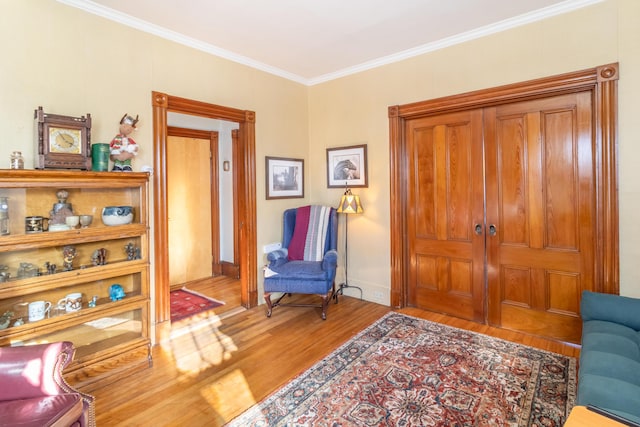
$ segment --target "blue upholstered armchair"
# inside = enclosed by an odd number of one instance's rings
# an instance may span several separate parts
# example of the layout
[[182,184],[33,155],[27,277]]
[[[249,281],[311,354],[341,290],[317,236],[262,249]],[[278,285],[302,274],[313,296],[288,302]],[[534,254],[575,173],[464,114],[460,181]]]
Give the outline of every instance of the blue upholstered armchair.
[[[265,267],[264,296],[268,308],[267,317],[271,316],[273,307],[280,305],[301,306],[313,306],[322,308],[322,320],[326,319],[326,314],[328,303],[335,295],[335,279],[338,255],[336,250],[337,244],[337,214],[334,208],[323,206],[305,206],[286,210],[283,215],[283,235],[282,248],[267,254],[269,265]],[[294,294],[318,294],[322,299],[321,305],[292,304],[281,303],[283,297]],[[271,302],[271,293],[282,293],[275,302]]]

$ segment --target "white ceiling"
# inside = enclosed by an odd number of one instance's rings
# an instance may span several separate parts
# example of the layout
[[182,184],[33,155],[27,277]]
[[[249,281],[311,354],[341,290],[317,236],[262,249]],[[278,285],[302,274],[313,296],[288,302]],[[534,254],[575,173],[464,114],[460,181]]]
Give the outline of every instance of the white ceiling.
[[305,84],[311,85],[420,54],[590,5],[603,0],[92,0],[57,0],[64,3],[144,31]]

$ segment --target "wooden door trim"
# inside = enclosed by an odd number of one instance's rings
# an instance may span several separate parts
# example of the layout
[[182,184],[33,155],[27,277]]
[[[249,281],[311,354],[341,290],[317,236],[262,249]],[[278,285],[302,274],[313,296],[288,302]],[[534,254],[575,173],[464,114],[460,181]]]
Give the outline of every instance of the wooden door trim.
[[255,155],[255,112],[216,105],[174,96],[165,93],[153,91],[151,100],[153,113],[154,187],[154,255],[155,291],[155,315],[156,329],[161,339],[166,324],[170,324],[169,277],[168,264],[168,231],[166,164],[167,112],[169,111],[235,122],[239,124],[238,151],[239,158],[233,172],[238,178],[238,208],[237,212],[240,231],[239,249],[244,258],[240,264],[241,304],[248,309],[257,305],[257,253]]
[[[238,266],[240,257],[239,246],[239,231],[240,229],[236,212],[238,212],[238,200],[235,194],[237,193],[238,183],[237,174],[232,174],[234,198],[233,199],[233,209],[234,213],[233,234],[234,241],[233,256],[234,256],[233,263],[234,266]],[[239,132],[236,128],[231,131],[232,143],[232,165],[237,165],[240,157],[238,152],[239,150]]]
[[[211,245],[212,252],[211,267],[212,275],[219,275],[221,270],[220,263],[220,223],[219,200],[219,183],[218,152],[219,132],[215,131],[208,131],[168,126],[168,136],[172,136],[197,139],[208,140],[210,145],[210,175],[211,225]],[[233,193],[236,194],[234,187]]]
[[390,150],[390,195],[391,306],[395,308],[405,307],[407,303],[407,280],[409,264],[407,245],[405,240],[407,203],[407,179],[405,122],[413,118],[469,109],[486,107],[533,99],[538,99],[561,94],[588,91],[592,92],[594,105],[596,177],[596,231],[597,235],[594,291],[619,294],[618,205],[617,182],[617,84],[619,76],[619,65],[615,63],[575,72],[430,100],[388,107]]

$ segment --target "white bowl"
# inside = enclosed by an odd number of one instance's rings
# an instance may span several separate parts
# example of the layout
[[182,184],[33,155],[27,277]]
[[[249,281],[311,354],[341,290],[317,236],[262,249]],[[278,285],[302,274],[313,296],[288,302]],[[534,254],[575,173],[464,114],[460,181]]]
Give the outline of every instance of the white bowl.
[[123,225],[132,223],[134,215],[133,211],[133,207],[129,206],[108,206],[103,208],[102,213],[102,221],[105,225],[112,226]]

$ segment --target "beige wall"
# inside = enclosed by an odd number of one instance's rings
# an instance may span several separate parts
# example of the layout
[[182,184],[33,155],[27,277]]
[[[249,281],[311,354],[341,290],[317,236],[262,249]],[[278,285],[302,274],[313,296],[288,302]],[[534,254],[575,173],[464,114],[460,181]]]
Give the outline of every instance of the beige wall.
[[[640,271],[637,267],[639,257],[640,227],[636,212],[640,209],[640,169],[637,164],[640,153],[639,135],[640,93],[640,2],[633,0],[610,0],[590,7],[383,67],[311,87],[309,92],[310,132],[310,158],[321,160],[327,147],[367,143],[369,156],[369,188],[353,190],[361,196],[365,211],[364,215],[349,217],[349,283],[364,287],[366,299],[377,301],[380,293],[388,304],[390,274],[389,199],[388,106],[418,101],[593,67],[613,62],[620,62],[620,165],[621,294],[640,296]],[[313,162],[310,172],[311,191],[316,200],[336,204],[341,190],[325,188],[326,174],[322,162]]]
[[140,146],[140,155],[135,159],[134,170],[153,164],[151,92],[155,90],[173,95],[256,112],[257,237],[259,246],[259,262],[264,259],[261,249],[264,244],[281,239],[280,225],[282,209],[304,203],[301,199],[265,201],[264,160],[265,155],[308,159],[308,134],[307,87],[303,85],[243,66],[127,27],[51,0],[3,0],[0,19],[0,124],[5,136],[0,139],[0,168],[8,168],[11,150],[22,150],[26,167],[32,169],[34,155],[33,112],[40,105],[47,112],[75,116],[92,114],[92,142],[109,142],[118,131],[118,122],[125,112],[141,115],[138,128],[133,137]]
[[[640,227],[635,217],[640,207],[640,169],[635,164],[640,155],[638,120],[640,92],[640,27],[640,3],[635,0],[611,0],[571,13],[316,86],[307,87],[146,34],[50,0],[3,0],[0,21],[0,124],[5,131],[0,141],[0,167],[8,167],[9,152],[22,149],[28,168],[33,164],[33,110],[41,104],[47,112],[71,115],[93,115],[93,142],[108,142],[117,131],[117,122],[124,112],[141,115],[135,138],[142,148],[134,168],[152,164],[151,141],[152,135],[151,90],[256,112],[257,160],[258,260],[263,260],[262,245],[280,239],[281,210],[309,202],[337,205],[342,190],[326,188],[325,148],[368,143],[369,188],[355,190],[362,198],[366,214],[349,218],[349,282],[364,287],[366,300],[389,303],[389,187],[387,106],[400,104],[597,66],[620,61],[620,176],[621,294],[640,296],[640,269],[634,268],[639,255]],[[305,159],[305,199],[264,200],[264,156],[280,156]],[[344,275],[339,271],[338,284]]]

